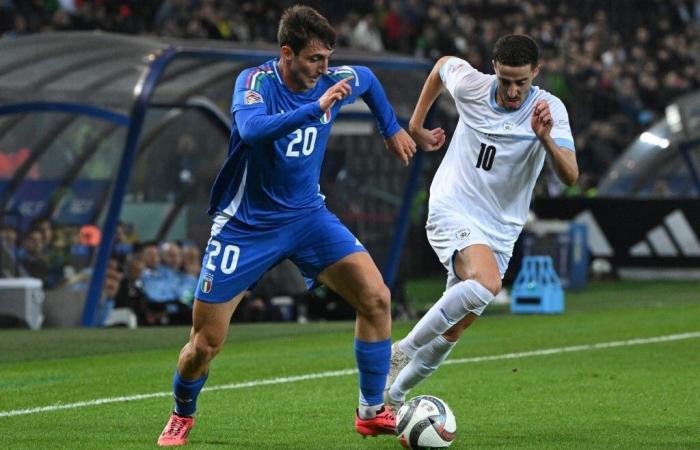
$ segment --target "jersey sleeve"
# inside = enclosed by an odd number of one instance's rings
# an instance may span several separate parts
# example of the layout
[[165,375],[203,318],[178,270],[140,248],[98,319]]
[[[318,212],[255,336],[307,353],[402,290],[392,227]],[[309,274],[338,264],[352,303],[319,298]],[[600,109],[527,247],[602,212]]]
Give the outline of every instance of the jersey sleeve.
[[267,72],[258,68],[244,70],[238,77],[234,90],[231,110],[235,123],[244,142],[251,144],[262,141],[271,141],[281,138],[309,121],[320,118],[322,114],[319,102],[315,101],[306,104],[294,110],[278,114],[268,114],[265,101],[268,95],[274,95],[273,90],[268,88],[267,84],[271,78]]
[[246,69],[242,71],[237,78],[234,89],[231,110],[232,113],[242,109],[255,108],[265,108],[265,100],[267,93],[265,78],[266,72],[258,67]]
[[553,96],[547,99],[549,104],[550,112],[553,122],[553,126],[550,134],[559,147],[563,147],[575,151],[574,141],[570,126],[568,113],[562,101]]
[[491,76],[485,74],[480,72],[464,60],[456,57],[451,57],[439,68],[439,74],[443,83],[452,96],[457,100],[467,101],[476,97],[482,92],[483,85],[491,82]]
[[340,76],[345,77],[351,76],[355,77],[351,81],[352,93],[342,102],[346,104],[352,103],[360,96],[368,106],[376,118],[380,132],[385,138],[389,138],[398,132],[401,128],[393,108],[389,102],[385,92],[380,82],[375,75],[369,68],[362,66],[343,66],[338,68],[334,73],[336,77]]

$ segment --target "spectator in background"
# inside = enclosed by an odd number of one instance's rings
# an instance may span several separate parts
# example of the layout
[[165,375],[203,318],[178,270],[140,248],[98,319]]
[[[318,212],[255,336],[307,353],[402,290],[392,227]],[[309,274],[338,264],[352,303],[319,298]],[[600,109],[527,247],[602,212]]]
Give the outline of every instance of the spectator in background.
[[349,43],[351,47],[361,50],[367,50],[376,52],[383,51],[384,47],[381,36],[381,31],[377,25],[374,15],[366,14],[358,19],[350,34]]
[[[175,298],[184,305],[190,306],[193,299],[199,273],[198,271],[194,274],[185,271],[184,262],[184,254],[182,246],[177,242],[172,241],[161,244],[161,258],[166,271],[171,280],[171,286],[173,287]],[[183,313],[191,314],[191,309],[180,307]],[[192,266],[189,270],[193,270]]]
[[[181,282],[173,267],[163,264],[158,246],[155,242],[146,242],[141,250],[145,266],[141,278],[143,288],[147,301],[147,308],[146,321],[150,324],[178,324],[190,322],[191,310],[179,301]],[[168,245],[167,258],[169,263],[179,265],[181,261],[180,250]]]
[[182,245],[182,279],[180,293],[180,301],[185,304],[191,306],[194,299],[194,294],[201,269],[202,256],[199,247],[191,243],[187,243]]
[[139,249],[127,256],[124,263],[124,276],[121,281],[117,292],[115,296],[115,307],[124,307],[129,308],[137,315],[137,322],[139,326],[145,325],[149,325],[148,306],[148,300],[144,292],[142,277],[145,267],[143,254]]
[[78,272],[85,268],[90,266],[92,253],[91,248],[81,242],[80,233],[80,226],[72,224],[68,224],[63,227],[65,238],[69,247],[70,256],[69,259],[69,265],[73,268],[75,272]]
[[177,308],[174,304],[177,300],[176,291],[172,284],[172,277],[167,269],[161,262],[158,246],[156,242],[147,242],[143,244],[141,251],[145,267],[141,275],[141,280],[144,293],[146,296],[148,309],[146,322],[150,324],[169,324],[168,314],[177,312]]
[[18,251],[17,232],[15,228],[5,223],[0,225],[0,276],[7,276],[12,277],[20,275],[25,271],[20,269],[18,258]]
[[128,225],[120,221],[117,225],[115,232],[115,234],[112,252],[114,257],[119,261],[120,265],[123,265],[127,256],[133,252],[133,245],[127,233]]
[[0,227],[0,245],[2,245],[6,251],[13,253],[17,245],[17,232],[15,228],[11,226],[3,223]]
[[22,244],[19,250],[19,257],[21,263],[31,277],[40,279],[45,287],[48,287],[50,269],[45,249],[45,244],[42,232],[36,228],[32,228],[22,240]]

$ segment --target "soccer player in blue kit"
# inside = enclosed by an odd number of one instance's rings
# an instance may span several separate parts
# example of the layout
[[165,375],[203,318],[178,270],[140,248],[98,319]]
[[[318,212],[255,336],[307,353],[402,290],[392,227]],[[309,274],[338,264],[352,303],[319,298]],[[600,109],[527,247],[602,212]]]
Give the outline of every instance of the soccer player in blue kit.
[[197,397],[207,378],[210,363],[225,342],[231,317],[245,291],[271,267],[287,257],[300,268],[309,285],[320,282],[339,294],[357,310],[354,346],[359,373],[360,397],[354,427],[363,436],[395,433],[394,411],[383,406],[383,391],[388,371],[391,351],[390,293],[373,261],[357,238],[326,208],[319,187],[321,167],[331,126],[341,107],[362,97],[376,118],[387,149],[407,164],[416,150],[415,142],[400,126],[378,80],[368,68],[356,66],[328,67],[335,44],[335,32],[326,19],[310,7],[296,5],[284,11],[279,26],[280,57],[241,72],[235,84],[232,107],[233,123],[228,157],[213,185],[210,206],[213,224],[198,284],[189,341],[181,350],[173,382],[175,408],[158,441],[159,446],[184,445],[193,426]]

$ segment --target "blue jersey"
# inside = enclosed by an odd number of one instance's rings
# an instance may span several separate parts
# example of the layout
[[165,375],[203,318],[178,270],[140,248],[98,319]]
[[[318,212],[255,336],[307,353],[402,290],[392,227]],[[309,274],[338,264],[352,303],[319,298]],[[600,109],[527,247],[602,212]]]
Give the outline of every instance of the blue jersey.
[[[293,92],[285,86],[276,60],[271,60],[260,66],[246,69],[238,76],[234,90],[231,111],[233,120],[228,156],[213,185],[209,213],[229,217],[250,225],[263,227],[294,220],[308,212],[324,207],[324,200],[319,187],[320,172],[331,127],[342,105],[351,103],[361,96],[377,119],[380,131],[386,139],[401,130],[396,117],[376,76],[367,67],[353,66],[332,67],[318,81],[314,88],[303,92]],[[350,82],[352,93],[341,102],[337,102],[324,115],[318,101],[325,91],[339,81],[350,76],[354,77]]]

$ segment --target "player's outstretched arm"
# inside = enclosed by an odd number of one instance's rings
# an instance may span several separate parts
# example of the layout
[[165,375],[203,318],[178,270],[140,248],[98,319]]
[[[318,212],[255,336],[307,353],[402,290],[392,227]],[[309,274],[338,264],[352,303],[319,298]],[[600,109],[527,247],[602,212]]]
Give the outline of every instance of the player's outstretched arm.
[[317,119],[337,102],[350,95],[351,89],[348,83],[349,78],[337,83],[329,88],[318,101],[306,104],[294,110],[278,114],[267,114],[266,110],[263,105],[263,98],[262,94],[248,90],[251,101],[251,107],[236,109],[235,114],[235,120],[242,139],[247,143],[251,143],[276,140],[287,135],[304,124],[312,120]]
[[569,149],[561,147],[557,144],[551,136],[551,132],[553,125],[553,120],[548,103],[544,100],[539,100],[534,106],[531,118],[531,125],[535,134],[551,157],[551,162],[556,174],[565,185],[572,186],[576,181],[579,174],[576,158],[576,153]]
[[287,135],[304,124],[312,120],[319,118],[323,113],[320,108],[318,101],[304,105],[295,110],[284,113],[271,115],[267,114],[264,108],[246,108],[235,111],[234,116],[240,135],[244,142],[251,144],[258,142],[273,141]]
[[358,75],[358,90],[356,93],[360,95],[372,112],[376,119],[381,133],[385,140],[385,147],[405,164],[403,165],[408,165],[408,163],[415,153],[416,147],[415,143],[408,133],[400,126],[394,111],[386,96],[384,89],[374,73],[368,67],[358,66],[353,68]]
[[409,123],[409,131],[419,147],[427,151],[433,151],[439,149],[444,144],[446,137],[443,128],[436,128],[431,130],[424,128],[424,123],[427,116],[428,112],[440,94],[442,87],[442,81],[439,72],[450,56],[445,56],[438,60],[424,83],[422,90]]

